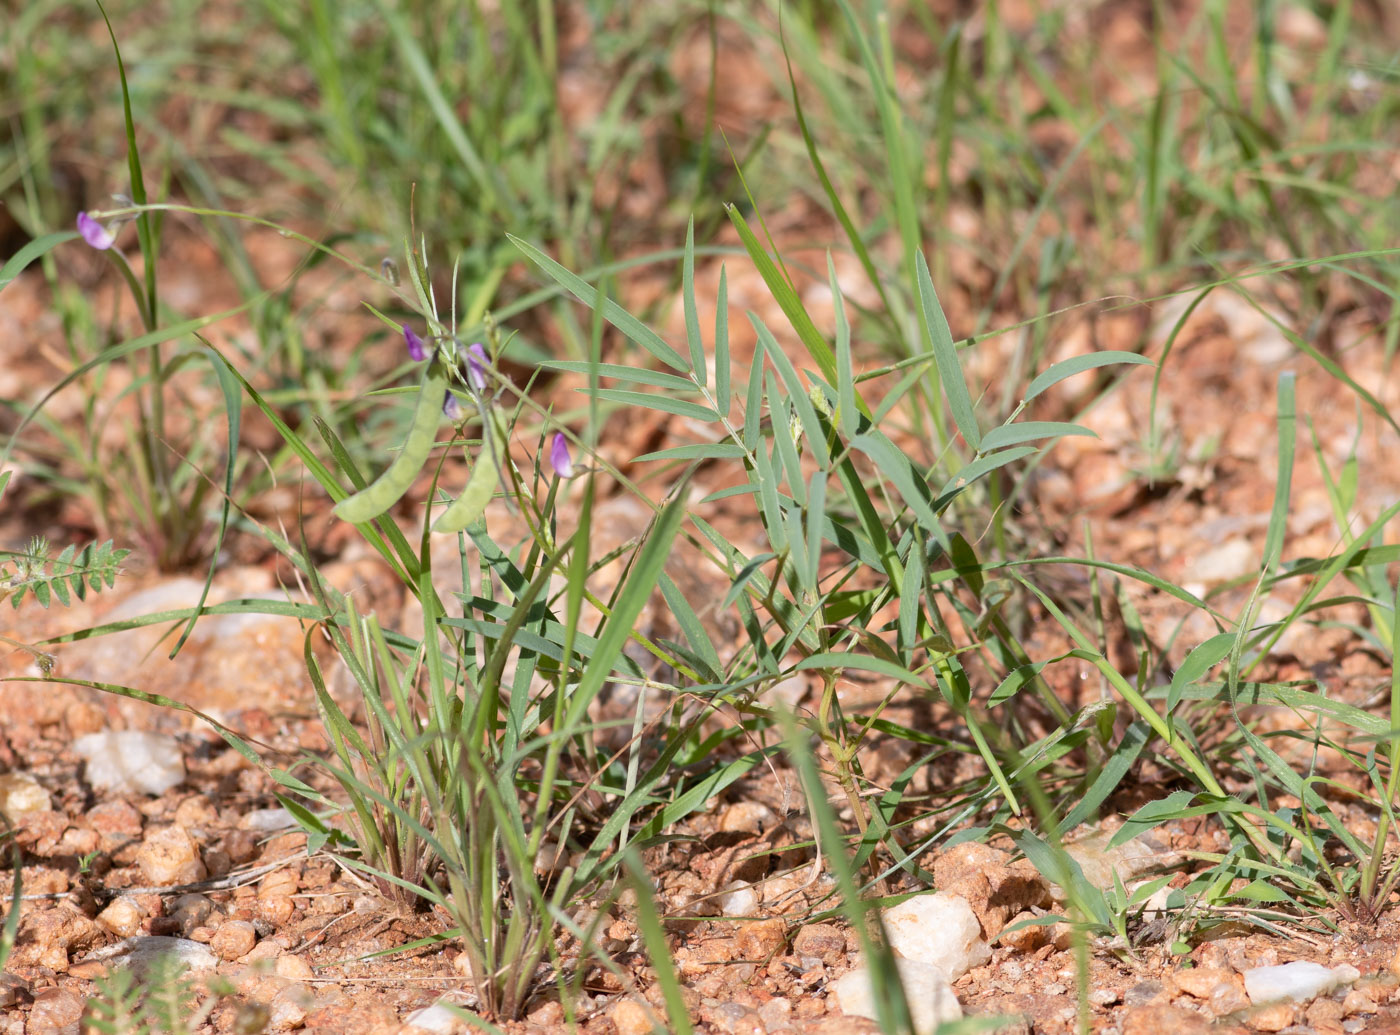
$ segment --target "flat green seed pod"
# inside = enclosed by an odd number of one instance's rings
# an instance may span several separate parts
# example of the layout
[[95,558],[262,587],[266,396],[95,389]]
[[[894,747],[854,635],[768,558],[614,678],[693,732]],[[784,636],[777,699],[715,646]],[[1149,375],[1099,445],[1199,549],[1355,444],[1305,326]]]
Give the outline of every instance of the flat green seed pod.
[[357,524],[366,523],[382,515],[404,496],[430,456],[442,416],[442,409],[447,389],[446,371],[434,361],[425,375],[410,428],[402,449],[386,470],[369,486],[338,503],[333,511],[340,519]]
[[433,532],[456,533],[465,530],[481,516],[499,485],[501,471],[500,454],[504,446],[504,436],[498,431],[484,441],[469,479],[460,496],[442,512],[432,526]]

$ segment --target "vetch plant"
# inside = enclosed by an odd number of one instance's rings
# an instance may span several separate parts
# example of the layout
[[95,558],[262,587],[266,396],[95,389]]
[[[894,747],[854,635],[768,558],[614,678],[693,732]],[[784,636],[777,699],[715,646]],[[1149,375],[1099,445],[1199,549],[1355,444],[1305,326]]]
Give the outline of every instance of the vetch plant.
[[[680,487],[633,550],[625,579],[603,601],[589,587],[600,561],[588,556],[595,480],[588,478],[573,532],[559,532],[558,478],[542,483],[539,463],[523,471],[512,456],[511,442],[526,417],[525,401],[504,403],[511,390],[489,363],[498,341],[460,348],[456,330],[439,319],[425,268],[410,251],[407,269],[431,333],[403,332],[405,344],[426,362],[403,447],[380,476],[368,484],[328,427],[322,429],[336,463],[355,489],[348,494],[329,468],[310,468],[328,490],[341,496],[335,515],[355,523],[396,568],[423,611],[424,633],[417,639],[389,629],[324,588],[314,570],[300,562],[325,617],[320,624],[358,688],[366,724],[362,733],[329,691],[309,637],[305,656],[336,758],[325,764],[349,802],[344,824],[328,823],[324,812],[341,810],[292,771],[279,773],[286,801],[318,844],[369,877],[403,909],[432,905],[454,925],[444,936],[459,939],[481,1013],[514,1018],[543,980],[568,984],[588,961],[561,957],[555,935],[576,903],[606,894],[619,878],[623,847],[642,846],[749,770],[775,749],[761,749],[678,776],[674,760],[691,745],[708,706],[677,708],[659,728],[644,728],[625,748],[629,774],[620,784],[613,775],[619,762],[598,745],[588,708],[610,681],[651,685],[645,670],[623,650],[656,586],[685,513]],[[444,402],[457,390],[464,404],[451,441],[466,443],[473,468],[456,499],[423,520],[416,550],[391,518],[395,506],[433,463]],[[452,604],[440,597],[432,564],[432,538],[445,532],[458,537],[463,589]],[[483,515],[498,491],[523,518],[526,538],[510,546],[489,534]],[[561,435],[553,432],[548,460],[559,478],[582,475]],[[599,616],[587,631],[582,627],[585,604]]]

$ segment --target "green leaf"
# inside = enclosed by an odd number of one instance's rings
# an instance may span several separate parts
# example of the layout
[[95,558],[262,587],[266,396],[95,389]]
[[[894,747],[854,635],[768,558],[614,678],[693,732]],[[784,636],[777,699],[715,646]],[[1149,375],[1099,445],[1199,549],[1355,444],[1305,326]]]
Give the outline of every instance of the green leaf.
[[960,494],[974,482],[985,475],[1036,451],[1035,447],[1017,446],[980,457],[967,465],[945,483],[934,503],[935,509],[941,512]]
[[847,652],[823,652],[802,659],[795,667],[795,671],[814,669],[826,671],[854,670],[871,672],[887,676],[912,685],[927,688],[928,684],[921,677],[904,667],[881,658]]
[[973,450],[980,450],[981,437],[968,388],[962,372],[952,334],[942,307],[937,298],[926,261],[921,253],[916,253],[916,275],[921,310],[924,316],[929,345],[932,350],[953,417],[964,439]]
[[688,222],[682,274],[682,296],[684,317],[692,371],[701,386],[707,384],[707,371],[704,355],[704,346],[701,338],[694,283],[694,218],[692,214]]
[[[691,373],[689,362],[653,331],[611,299],[602,298],[602,315],[604,319],[636,344],[643,348],[672,369]],[[600,295],[591,285],[556,262],[536,247],[508,233],[507,238],[528,258],[557,283],[590,309],[597,308]]]
[[671,578],[663,572],[659,579],[659,584],[670,611],[691,649],[710,671],[707,678],[718,680],[722,678],[723,666],[715,647],[703,624],[689,602]]
[[0,269],[0,292],[30,264],[50,251],[58,245],[81,236],[75,231],[62,231],[48,234],[30,241],[18,250]]
[[760,569],[762,565],[777,558],[775,553],[767,552],[751,558],[743,567],[734,579],[721,604],[721,611],[726,610],[742,592],[747,583],[760,573]]
[[633,626],[655,587],[670,555],[673,541],[688,510],[687,489],[689,481],[688,475],[672,488],[670,500],[657,516],[648,535],[616,597],[613,607],[599,636],[596,654],[583,671],[579,682],[570,696],[562,729],[574,729],[604,685],[612,668],[613,660],[633,634]]
[[925,532],[934,537],[942,545],[947,545],[946,535],[928,498],[926,486],[906,455],[881,432],[871,429],[850,439],[850,447],[864,453],[873,461],[880,472],[893,483]]
[[773,298],[779,305],[810,356],[829,383],[836,384],[835,358],[831,348],[812,321],[796,292],[763,246],[751,230],[736,206],[728,205],[727,210],[745,248]]
[[[758,336],[764,343],[767,356],[786,386],[791,403],[800,420],[807,443],[819,465],[825,467],[831,462],[823,426],[800,378],[791,361],[768,329],[756,315],[750,313],[749,318]],[[799,468],[789,473],[791,478],[800,481],[801,475]],[[770,393],[770,407],[772,402],[772,393]]]
[[1054,364],[1033,379],[1024,396],[1023,403],[1028,403],[1057,383],[1077,374],[1088,370],[1116,364],[1153,365],[1153,361],[1136,353],[1109,350],[1074,357]]
[[709,460],[742,459],[748,454],[740,444],[729,442],[716,442],[683,445],[652,452],[634,458],[633,462],[638,463],[657,460]]
[[1296,375],[1289,370],[1279,374],[1277,386],[1278,463],[1275,493],[1264,548],[1264,571],[1272,571],[1277,567],[1285,539],[1296,444],[1296,410],[1295,395]]
[[848,439],[858,432],[858,414],[855,403],[854,375],[851,348],[851,330],[845,313],[843,297],[831,255],[828,250],[827,257],[829,284],[833,299],[836,329],[837,413],[835,422]]
[[608,377],[639,384],[643,384],[668,390],[695,394],[698,390],[693,382],[687,378],[659,371],[655,371],[636,366],[604,363],[594,364],[588,361],[560,360],[548,360],[540,364],[540,368],[589,375],[595,370],[600,377]]
[[1173,675],[1167,695],[1167,714],[1174,713],[1186,687],[1198,681],[1213,667],[1228,655],[1236,639],[1236,633],[1230,632],[1215,635],[1193,648]]
[[598,398],[626,405],[670,413],[679,416],[701,420],[707,423],[718,421],[719,415],[711,408],[665,395],[624,390],[599,388],[595,391],[588,389],[579,389],[579,391],[593,394]]
[[1026,442],[1070,436],[1081,436],[1098,437],[1095,432],[1079,424],[1060,422],[1026,421],[996,427],[983,436],[980,451],[986,454],[1005,447]]

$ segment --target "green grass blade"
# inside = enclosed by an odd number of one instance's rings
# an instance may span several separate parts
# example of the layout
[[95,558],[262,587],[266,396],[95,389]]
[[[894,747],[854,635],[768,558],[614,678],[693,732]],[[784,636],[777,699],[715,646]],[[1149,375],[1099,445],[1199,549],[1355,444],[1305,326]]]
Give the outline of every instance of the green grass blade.
[[701,386],[707,385],[707,368],[704,356],[704,346],[701,338],[694,282],[694,221],[693,214],[688,223],[682,277],[682,297],[686,332],[693,375]]
[[731,204],[728,209],[731,220],[745,248],[768,289],[802,342],[807,353],[830,384],[836,384],[835,356],[830,346],[813,323],[795,290],[750,228],[737,208]]
[[921,252],[915,255],[916,265],[916,277],[921,310],[923,314],[928,343],[934,356],[953,418],[964,439],[973,450],[980,450],[981,436],[968,388],[958,359],[956,347],[946,317],[935,293],[928,267]]
[[1075,423],[1042,421],[1025,421],[999,426],[986,433],[982,439],[980,452],[989,453],[1002,448],[1026,442],[1074,436],[1099,437],[1091,429]]
[[1116,364],[1143,365],[1154,365],[1152,360],[1135,353],[1109,350],[1074,357],[1054,364],[1032,380],[1023,398],[1023,403],[1028,403],[1054,385],[1072,376],[1088,370]]
[[[612,300],[604,297],[601,302],[603,318],[628,338],[674,370],[688,373],[692,372],[688,361],[643,323]],[[508,233],[507,239],[550,278],[590,309],[596,309],[601,295],[591,285],[556,262],[538,248]]]
[[75,231],[61,231],[48,234],[31,240],[18,250],[0,269],[0,292],[29,265],[49,252],[58,245],[80,237]]

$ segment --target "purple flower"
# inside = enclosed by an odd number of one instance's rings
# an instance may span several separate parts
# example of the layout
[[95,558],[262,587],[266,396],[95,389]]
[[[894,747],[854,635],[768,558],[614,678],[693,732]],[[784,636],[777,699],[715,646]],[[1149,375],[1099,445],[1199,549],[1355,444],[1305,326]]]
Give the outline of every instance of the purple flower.
[[475,390],[481,391],[485,390],[489,382],[487,371],[491,361],[483,345],[479,343],[474,343],[467,348],[467,374],[469,382]]
[[87,244],[98,250],[107,250],[113,247],[115,236],[84,211],[79,213],[77,217],[77,229]]
[[443,409],[443,415],[453,422],[459,421],[462,416],[462,408],[456,396],[449,390],[444,398]]
[[560,478],[568,479],[574,476],[574,465],[565,436],[561,433],[556,433],[552,441],[550,452],[550,461],[555,472]]
[[405,324],[402,328],[404,338],[410,358],[416,362],[420,362],[427,358],[428,350],[424,341],[413,331],[409,325]]

